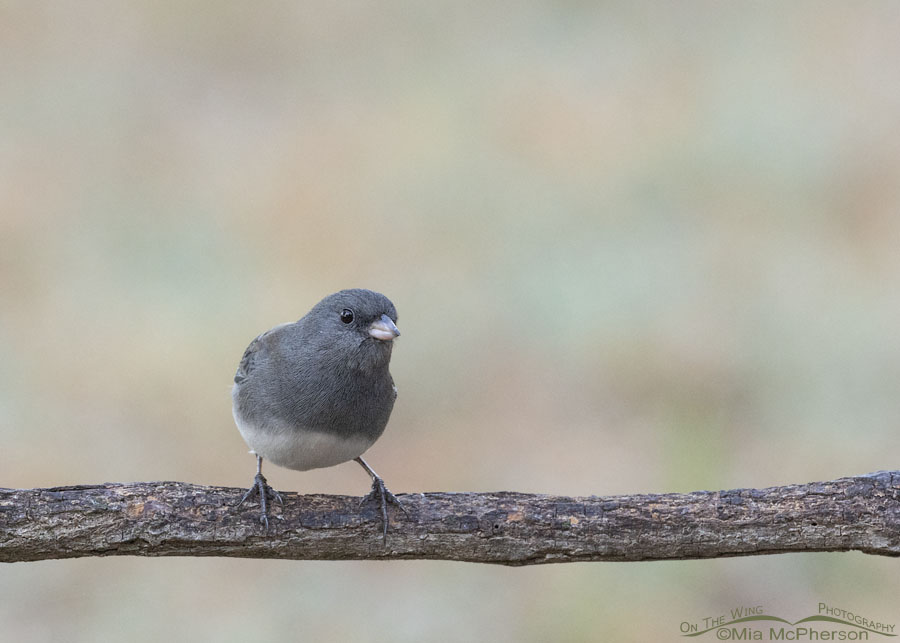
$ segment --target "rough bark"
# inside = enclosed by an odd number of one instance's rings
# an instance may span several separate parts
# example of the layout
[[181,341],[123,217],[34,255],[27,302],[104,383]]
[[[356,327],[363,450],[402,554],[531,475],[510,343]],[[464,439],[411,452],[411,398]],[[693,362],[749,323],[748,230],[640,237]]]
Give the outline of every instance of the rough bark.
[[[830,481],[759,489],[642,495],[567,497],[506,492],[400,494],[408,515],[389,507],[390,530],[385,544],[381,537],[380,512],[371,504],[360,507],[358,497],[285,493],[283,519],[272,519],[268,532],[259,522],[257,501],[234,507],[244,490],[173,482],[86,485],[24,490],[0,489],[0,562],[115,555],[162,556],[218,556],[325,560],[398,559],[438,559],[515,565],[584,561],[632,561],[706,558],[798,552],[856,550],[871,554],[900,557],[900,470]],[[271,512],[281,515],[278,505]]]

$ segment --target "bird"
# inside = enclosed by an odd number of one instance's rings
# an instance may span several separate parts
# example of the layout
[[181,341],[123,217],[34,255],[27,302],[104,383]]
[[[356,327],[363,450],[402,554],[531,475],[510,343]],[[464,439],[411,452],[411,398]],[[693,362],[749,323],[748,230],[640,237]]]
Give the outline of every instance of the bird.
[[262,472],[263,459],[287,469],[302,471],[333,466],[354,459],[372,478],[371,492],[359,502],[377,501],[383,524],[382,537],[386,543],[388,526],[387,505],[392,504],[407,512],[382,479],[361,457],[385,431],[398,392],[388,368],[395,338],[399,336],[396,307],[385,295],[368,289],[354,288],[327,295],[298,321],[277,325],[254,339],[246,349],[236,371],[232,393],[233,417],[240,433],[256,458],[256,473],[252,485],[237,504],[238,508],[252,495],[259,495],[260,521],[269,530],[269,495],[285,510],[281,495],[269,486]]

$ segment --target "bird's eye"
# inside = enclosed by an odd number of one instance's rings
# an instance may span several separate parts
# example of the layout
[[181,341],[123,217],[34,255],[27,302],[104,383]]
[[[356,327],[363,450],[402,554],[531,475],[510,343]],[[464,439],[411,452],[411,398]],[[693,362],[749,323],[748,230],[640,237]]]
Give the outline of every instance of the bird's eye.
[[354,318],[354,314],[352,310],[344,308],[341,313],[340,316],[341,321],[345,324],[348,324],[352,322]]

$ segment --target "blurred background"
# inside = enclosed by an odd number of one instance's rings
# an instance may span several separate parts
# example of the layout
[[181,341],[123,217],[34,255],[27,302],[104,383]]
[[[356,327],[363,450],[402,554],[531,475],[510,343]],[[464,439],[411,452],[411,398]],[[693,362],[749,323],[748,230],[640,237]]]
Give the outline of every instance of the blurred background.
[[[367,458],[395,492],[497,490],[583,495],[773,486],[900,468],[900,136],[900,5],[893,3],[540,3],[271,3],[177,2],[4,3],[0,9],[0,487],[29,487],[110,481],[173,480],[240,487],[249,485],[255,465],[231,419],[230,386],[242,350],[262,330],[300,317],[323,296],[346,286],[381,290],[397,304],[401,332],[391,366],[400,394],[390,425]],[[342,563],[207,559],[91,559],[7,565],[0,568],[0,626],[5,640],[132,641],[182,640],[461,641],[676,640],[680,624],[753,604],[792,621],[812,614],[821,600],[888,623],[900,623],[900,576],[893,561],[852,552],[660,563],[552,565],[519,569],[441,562]],[[363,495],[370,482],[356,464],[303,473],[267,466],[269,481],[281,490]]]

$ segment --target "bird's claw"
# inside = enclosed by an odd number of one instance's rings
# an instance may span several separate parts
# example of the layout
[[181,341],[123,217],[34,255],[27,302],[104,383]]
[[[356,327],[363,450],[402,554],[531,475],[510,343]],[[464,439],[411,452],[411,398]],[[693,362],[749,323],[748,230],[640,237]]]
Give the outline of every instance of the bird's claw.
[[391,504],[401,509],[406,516],[410,516],[408,512],[401,502],[387,489],[382,478],[376,476],[373,479],[372,488],[369,494],[363,497],[360,501],[360,506],[367,502],[374,501],[378,502],[383,523],[383,540],[386,545],[388,525],[387,505]]
[[[283,498],[275,489],[268,485],[266,478],[259,472],[255,477],[252,485],[237,504],[236,507],[240,507],[246,500],[255,494],[259,496],[260,500],[260,508],[261,512],[259,520],[265,527],[267,532],[269,528],[268,505],[268,496],[270,495],[279,503],[283,514],[284,508]],[[276,519],[283,520],[283,515],[278,515],[277,514]]]

